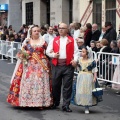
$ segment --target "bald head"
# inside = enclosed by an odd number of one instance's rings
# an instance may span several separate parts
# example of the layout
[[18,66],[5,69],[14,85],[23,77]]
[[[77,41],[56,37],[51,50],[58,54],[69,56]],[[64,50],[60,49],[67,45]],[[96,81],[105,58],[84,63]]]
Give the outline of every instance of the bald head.
[[95,31],[98,29],[98,26],[95,22],[92,26],[92,30]]
[[60,22],[59,27],[61,26],[65,26],[64,27],[68,28],[68,25],[65,23],[61,23]]
[[60,23],[59,26],[58,30],[59,28],[59,32],[60,36],[66,36],[68,32],[68,28],[67,24],[63,23]]

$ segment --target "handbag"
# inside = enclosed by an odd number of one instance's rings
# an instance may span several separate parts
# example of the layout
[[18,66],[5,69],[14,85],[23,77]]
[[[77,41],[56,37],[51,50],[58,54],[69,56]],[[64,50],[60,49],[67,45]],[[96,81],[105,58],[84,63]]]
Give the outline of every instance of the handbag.
[[103,101],[103,97],[102,99],[103,94],[103,90],[104,89],[100,88],[100,86],[97,80],[96,79],[95,86],[95,87],[92,91],[93,96],[96,97],[97,101],[98,102],[99,102]]
[[98,97],[103,95],[103,89],[101,88],[96,88],[92,90],[92,94],[96,97]]

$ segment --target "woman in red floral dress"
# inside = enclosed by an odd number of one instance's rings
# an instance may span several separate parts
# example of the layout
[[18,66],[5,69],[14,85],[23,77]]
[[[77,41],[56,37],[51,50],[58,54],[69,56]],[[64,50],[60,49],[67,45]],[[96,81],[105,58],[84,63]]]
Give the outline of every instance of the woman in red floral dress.
[[[6,101],[14,106],[31,107],[47,107],[51,106],[52,102],[51,94],[50,89],[50,82],[49,67],[48,60],[45,54],[45,52],[47,45],[45,41],[42,38],[39,33],[40,33],[40,30],[38,26],[33,26],[29,29],[28,34],[30,34],[30,38],[29,39],[24,41],[22,49],[23,50],[24,48],[24,52],[29,56],[26,58],[22,56],[19,56],[19,62],[17,62],[13,76],[11,80],[10,90]],[[23,52],[23,51],[21,52],[22,54]]]

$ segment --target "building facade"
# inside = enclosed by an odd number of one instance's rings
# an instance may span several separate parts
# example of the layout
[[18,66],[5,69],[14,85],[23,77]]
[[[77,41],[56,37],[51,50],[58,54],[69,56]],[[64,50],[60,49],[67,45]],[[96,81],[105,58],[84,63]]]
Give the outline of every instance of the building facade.
[[48,24],[53,25],[53,26],[58,24],[60,22],[64,22],[68,24],[72,22],[80,22],[83,26],[87,23],[89,22],[92,23],[97,23],[99,26],[100,27],[104,26],[106,20],[107,21],[111,21],[114,27],[118,30],[118,27],[120,23],[120,0],[22,0],[22,23],[25,24],[33,24],[43,25],[47,23]]
[[21,2],[23,1],[19,0],[0,0],[0,26],[7,26],[12,25],[14,30],[17,32],[18,32],[18,29],[19,31],[21,24],[22,26],[22,17]]

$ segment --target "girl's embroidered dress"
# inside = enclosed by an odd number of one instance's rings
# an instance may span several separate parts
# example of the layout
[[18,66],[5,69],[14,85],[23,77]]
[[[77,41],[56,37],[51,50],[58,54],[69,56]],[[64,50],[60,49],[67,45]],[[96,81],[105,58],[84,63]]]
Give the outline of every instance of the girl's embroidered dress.
[[[34,46],[31,45],[31,46],[34,50],[35,51],[31,54],[35,53],[36,54],[38,58],[36,60],[34,55],[34,58],[32,55],[28,61],[27,65],[24,65],[22,61],[20,63],[15,72],[12,80],[9,93],[7,98],[7,102],[15,106],[33,107],[47,107],[51,105],[52,103],[50,88],[49,73],[44,67],[46,66],[46,67],[50,66],[48,64],[48,60],[45,54],[45,50],[47,46],[45,42],[43,43],[45,44],[41,44]],[[38,61],[40,60],[42,63],[42,64]]]
[[95,87],[95,83],[93,81],[94,77],[93,79],[93,73],[96,72],[97,72],[97,70],[95,66],[96,66],[95,63],[96,65],[95,60],[93,63],[93,60],[89,59],[87,61],[83,61],[82,58],[80,58],[79,63],[79,73],[77,77],[77,81],[75,83],[74,81],[73,88],[73,93],[71,101],[74,104],[84,106],[92,106],[97,104],[97,99],[92,95],[92,91]]

